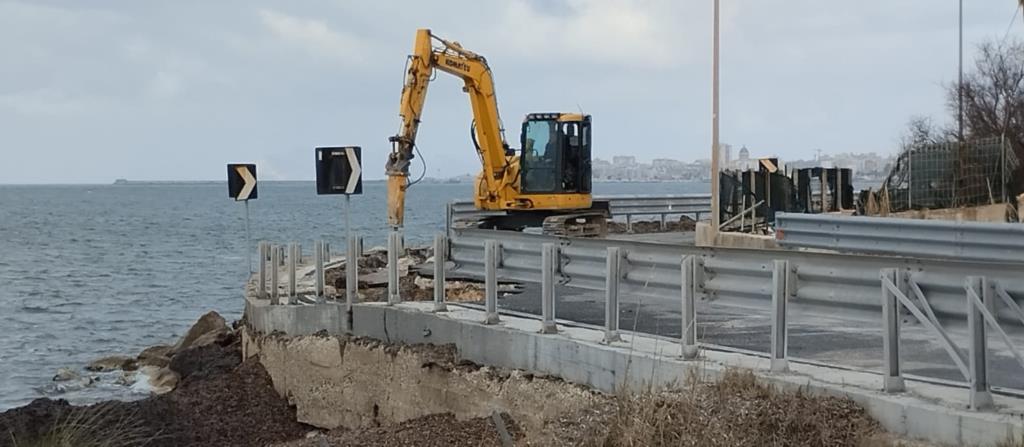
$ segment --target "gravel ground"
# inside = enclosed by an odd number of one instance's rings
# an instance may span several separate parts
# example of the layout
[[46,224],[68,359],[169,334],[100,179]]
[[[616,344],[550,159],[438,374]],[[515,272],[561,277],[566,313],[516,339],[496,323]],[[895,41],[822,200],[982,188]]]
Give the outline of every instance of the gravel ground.
[[[435,414],[406,421],[398,424],[354,430],[337,430],[325,433],[316,433],[301,440],[278,444],[274,447],[347,447],[351,446],[426,447],[480,447],[502,446],[501,438],[491,417],[469,419],[460,421],[450,414]],[[502,418],[512,440],[521,439],[522,435],[517,425],[505,414]]]

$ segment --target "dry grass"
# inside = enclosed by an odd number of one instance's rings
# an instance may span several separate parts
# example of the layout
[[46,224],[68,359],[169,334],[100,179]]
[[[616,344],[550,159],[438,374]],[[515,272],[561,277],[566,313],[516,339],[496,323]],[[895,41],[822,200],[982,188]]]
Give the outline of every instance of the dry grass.
[[879,431],[878,425],[855,403],[847,399],[809,396],[802,392],[784,393],[758,382],[751,372],[730,371],[718,382],[690,381],[680,388],[662,392],[620,393],[609,417],[606,434],[594,438],[586,444],[598,446],[774,446],[854,446],[874,444],[873,438]]
[[140,420],[132,415],[119,414],[113,405],[103,403],[88,407],[71,407],[57,418],[50,430],[37,437],[29,439],[19,439],[11,435],[13,447],[116,447],[145,446],[154,439],[143,426]]

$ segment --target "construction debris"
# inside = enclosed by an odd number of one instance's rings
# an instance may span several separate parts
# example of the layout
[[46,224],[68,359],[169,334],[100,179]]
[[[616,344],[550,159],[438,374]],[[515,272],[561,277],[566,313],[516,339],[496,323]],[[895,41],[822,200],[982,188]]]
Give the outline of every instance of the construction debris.
[[[432,272],[434,259],[432,249],[423,247],[410,247],[399,258],[399,292],[403,301],[425,301],[433,299],[434,279],[420,272]],[[387,263],[387,252],[382,248],[374,248],[359,257],[359,270],[358,289],[359,301],[386,301],[388,292]],[[484,300],[484,286],[483,282],[462,278],[445,280],[446,300],[452,302],[480,302]],[[343,295],[346,285],[345,269],[347,263],[343,261],[325,270],[326,284],[329,285],[325,289],[329,298],[335,298],[337,294]],[[518,283],[501,281],[498,288],[499,297],[521,292],[522,288]]]

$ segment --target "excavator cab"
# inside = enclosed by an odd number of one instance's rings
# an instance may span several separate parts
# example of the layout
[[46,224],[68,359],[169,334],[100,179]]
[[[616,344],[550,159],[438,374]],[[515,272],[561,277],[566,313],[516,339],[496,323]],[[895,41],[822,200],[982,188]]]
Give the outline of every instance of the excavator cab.
[[590,115],[563,113],[531,113],[526,116],[522,125],[520,165],[521,169],[521,189],[524,194],[590,194],[592,186],[591,179],[591,119]]

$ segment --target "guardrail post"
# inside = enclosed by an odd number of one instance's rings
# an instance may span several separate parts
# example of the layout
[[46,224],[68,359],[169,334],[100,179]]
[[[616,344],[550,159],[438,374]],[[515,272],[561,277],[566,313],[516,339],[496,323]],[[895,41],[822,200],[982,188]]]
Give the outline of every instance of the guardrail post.
[[451,236],[451,233],[454,220],[453,215],[453,206],[454,206],[453,202],[449,201],[446,205],[446,235],[450,240]]
[[289,276],[288,293],[288,304],[294,304],[297,302],[296,283],[296,271],[297,245],[294,243],[290,243],[288,247],[287,264]]
[[621,250],[619,247],[607,247],[606,274],[606,298],[605,333],[604,342],[608,344],[622,340],[618,332],[619,326],[619,309],[618,300],[620,268]]
[[260,259],[259,265],[258,286],[258,290],[257,294],[259,298],[264,299],[267,297],[267,289],[266,285],[267,279],[267,257],[269,253],[269,246],[267,241],[260,241],[258,246]]
[[555,320],[555,299],[554,290],[555,260],[559,256],[555,243],[542,243],[541,264],[541,277],[542,319],[542,327],[540,332],[544,334],[552,334],[558,332]]
[[280,304],[279,297],[279,290],[280,251],[280,247],[276,244],[271,247],[272,258],[271,256],[271,264],[273,267],[270,272],[270,280],[271,282],[270,289],[271,304],[276,305]]
[[692,359],[697,357],[698,353],[696,319],[696,294],[694,281],[694,268],[695,264],[693,254],[682,257],[681,268],[682,323],[682,335],[681,339],[682,345],[682,355],[684,359]]
[[794,263],[790,263],[787,270],[786,283],[786,296],[790,299],[794,299],[797,297],[799,285],[798,280],[798,266]]
[[444,233],[436,233],[434,241],[434,303],[433,312],[442,312],[447,311],[445,302],[446,298],[445,294],[446,290],[445,267],[447,247],[447,238]]
[[346,311],[351,312],[352,306],[358,297],[358,277],[359,251],[358,249],[359,237],[352,237],[347,240],[346,267]]
[[[990,390],[988,371],[987,344],[986,324],[981,312],[968,297],[967,302],[968,330],[970,337],[969,355],[970,387],[970,408],[977,410],[993,407],[993,400]],[[991,306],[993,299],[991,290],[984,277],[973,276],[966,278],[966,286],[980,298],[985,306]]]
[[707,299],[705,287],[705,280],[704,257],[695,254],[693,262],[694,263],[693,274],[693,282],[694,296],[695,300],[700,299]]
[[771,311],[772,321],[771,346],[771,357],[770,368],[772,372],[783,372],[788,371],[787,351],[788,337],[786,314],[786,303],[788,294],[786,283],[789,268],[787,260],[774,260],[774,265],[772,281],[772,307]]
[[497,290],[498,286],[497,282],[498,244],[496,240],[486,240],[484,248],[485,278],[485,301],[486,315],[483,323],[490,325],[499,323],[500,319],[497,309]]
[[314,244],[315,281],[315,294],[318,302],[321,300],[324,294],[324,284],[325,280],[324,275],[324,260],[323,245],[322,241],[317,241]]
[[627,233],[633,233],[631,214],[627,214],[626,217],[626,227]]
[[400,287],[399,268],[398,264],[399,256],[400,236],[397,231],[391,231],[388,236],[388,243],[387,250],[388,260],[387,264],[388,272],[388,305],[393,305],[401,301],[400,292]]
[[662,213],[660,217],[660,229],[661,231],[665,231],[666,227],[666,214]]
[[888,393],[901,392],[905,390],[905,383],[901,374],[900,357],[900,306],[897,298],[885,284],[890,283],[897,287],[897,269],[887,268],[880,271],[882,299],[883,337],[884,370],[883,383],[883,390]]

